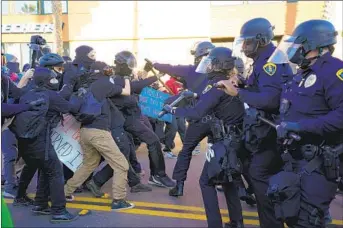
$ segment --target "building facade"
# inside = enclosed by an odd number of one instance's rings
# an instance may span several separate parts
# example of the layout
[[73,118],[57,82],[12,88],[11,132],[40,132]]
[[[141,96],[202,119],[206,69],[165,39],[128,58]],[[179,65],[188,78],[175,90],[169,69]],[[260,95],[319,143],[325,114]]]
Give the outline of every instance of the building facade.
[[[63,30],[64,54],[74,58],[74,49],[83,43],[94,47],[97,52],[97,58],[112,65],[115,53],[122,50],[130,50],[136,54],[140,65],[144,64],[144,58],[162,62],[186,64],[192,63],[193,59],[189,52],[194,42],[202,40],[210,40],[218,45],[231,47],[234,37],[239,34],[240,26],[246,21],[255,17],[264,17],[270,20],[275,26],[276,43],[285,34],[289,34],[295,26],[303,21],[314,18],[325,18],[334,22],[342,36],[342,24],[337,24],[336,21],[342,20],[340,13],[335,11],[342,2],[314,1],[203,1],[196,2],[189,1],[62,1],[63,15],[62,14]],[[36,34],[43,35],[54,51],[52,28],[51,1],[37,0],[39,1],[2,1],[2,43],[6,52],[15,55],[19,60],[21,65],[28,62],[30,57],[28,44],[31,35]]]

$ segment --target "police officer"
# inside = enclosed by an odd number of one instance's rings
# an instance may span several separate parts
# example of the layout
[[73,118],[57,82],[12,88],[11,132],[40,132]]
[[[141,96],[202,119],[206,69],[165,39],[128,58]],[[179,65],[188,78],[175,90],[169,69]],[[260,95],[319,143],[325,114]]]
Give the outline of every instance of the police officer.
[[[210,125],[214,125],[216,119],[222,120],[225,126],[235,126],[241,128],[244,112],[244,104],[236,97],[228,96],[223,92],[213,87],[214,83],[225,79],[234,72],[235,60],[230,49],[223,47],[217,47],[212,50],[207,57],[203,58],[195,71],[202,74],[207,74],[208,83],[204,90],[199,95],[186,90],[183,95],[198,97],[199,100],[194,108],[174,108],[168,105],[164,107],[164,110],[177,116],[188,117],[195,119],[202,119],[209,114],[212,114],[207,123]],[[217,194],[215,187],[209,176],[209,163],[206,161],[199,181],[202,193],[208,223],[208,227],[222,227],[222,221],[218,203]],[[228,182],[224,181],[222,185],[227,202],[231,223],[224,227],[243,227],[242,209],[236,188],[233,182]],[[212,140],[216,140],[216,132],[210,128],[205,134],[212,135]]]
[[[38,180],[37,191],[35,199],[35,206],[32,210],[35,214],[42,215],[52,214],[51,222],[68,222],[76,219],[76,216],[69,213],[66,209],[66,202],[63,189],[63,174],[61,164],[53,147],[49,140],[50,136],[46,135],[48,126],[46,123],[45,129],[41,131],[37,137],[30,139],[18,137],[18,149],[28,167],[32,170],[39,169],[40,173]],[[56,91],[52,91],[58,89],[58,82],[54,73],[48,69],[37,67],[33,76],[33,81],[38,91],[45,94],[49,100],[48,112],[46,116],[47,123],[52,122],[51,116],[55,116],[55,114],[72,112],[73,113],[77,111],[74,106],[61,97]],[[20,178],[20,185],[23,179],[25,182],[31,174],[24,169]],[[49,191],[50,193],[52,205],[50,210],[48,202]],[[20,191],[21,187],[19,187],[17,198],[22,194]]]
[[[325,227],[325,216],[334,197],[337,188],[338,168],[339,164],[338,153],[334,151],[336,146],[343,143],[341,137],[343,129],[343,61],[333,57],[334,45],[337,41],[337,33],[333,25],[325,20],[309,20],[298,25],[290,36],[282,42],[269,60],[273,63],[290,62],[297,65],[299,69],[293,80],[284,85],[281,97],[280,114],[281,123],[277,127],[278,138],[288,138],[291,131],[301,135],[301,141],[294,141],[289,151],[292,166],[284,167],[285,171],[296,173],[298,186],[294,192],[289,191],[297,186],[287,184],[288,173],[282,172],[271,179],[272,191],[270,195],[274,200],[276,194],[281,195],[285,192],[289,192],[284,199],[277,203],[283,212],[289,210],[289,204],[298,206],[294,212],[295,220],[285,220],[290,227]],[[292,193],[294,201],[289,198]],[[277,187],[284,186],[285,190]]]
[[[187,178],[187,174],[192,156],[192,152],[201,141],[203,139],[206,137],[211,127],[206,123],[204,123],[200,120],[193,120],[190,118],[189,124],[187,128],[183,145],[181,152],[178,155],[177,161],[174,168],[173,175],[173,179],[177,181],[175,188],[174,188],[169,191],[169,195],[177,197],[183,195],[184,182]],[[212,43],[207,41],[196,43],[194,50],[192,48],[191,53],[194,57],[194,65],[180,65],[174,66],[167,64],[154,63],[152,67],[153,67],[161,72],[165,73],[174,77],[179,77],[185,80],[185,88],[195,93],[201,94],[207,84],[207,79],[206,75],[196,72],[196,69],[202,58],[207,55],[215,47]],[[194,98],[189,102],[195,103]],[[149,70],[149,66],[146,66],[146,70]]]
[[[126,97],[122,96],[115,98],[114,103],[124,115],[126,119],[124,127],[133,137],[138,137],[142,141],[146,143],[149,151],[150,168],[151,174],[148,183],[164,187],[174,187],[175,183],[169,178],[165,172],[165,163],[159,139],[152,129],[143,124],[140,120],[141,112],[136,95],[132,95]],[[123,51],[116,54],[115,59],[115,75],[119,77],[126,77],[131,76],[133,70],[136,65],[136,59],[132,53],[127,51]],[[133,87],[132,91],[137,92],[157,80],[157,77],[152,77],[147,81],[143,80],[143,84],[139,82],[131,82]]]
[[252,154],[249,170],[254,191],[256,197],[260,224],[260,228],[272,228],[283,227],[283,223],[277,220],[275,217],[274,209],[266,194],[268,187],[268,181],[271,175],[272,175],[280,170],[282,163],[281,157],[276,150],[276,132],[272,127],[258,121],[257,116],[259,115],[271,119],[273,114],[278,114],[278,110],[281,91],[281,83],[293,74],[289,64],[283,64],[277,65],[273,63],[268,63],[267,61],[274,51],[275,47],[271,41],[274,36],[273,31],[273,27],[267,19],[263,18],[256,18],[248,21],[243,25],[240,31],[240,36],[236,38],[233,50],[235,54],[243,53],[242,59],[247,57],[253,59],[252,69],[247,82],[247,86],[240,88],[228,81],[221,81],[217,84],[225,86],[224,92],[232,96],[237,96],[250,107],[246,112],[247,114],[244,120],[245,142],[245,147]]

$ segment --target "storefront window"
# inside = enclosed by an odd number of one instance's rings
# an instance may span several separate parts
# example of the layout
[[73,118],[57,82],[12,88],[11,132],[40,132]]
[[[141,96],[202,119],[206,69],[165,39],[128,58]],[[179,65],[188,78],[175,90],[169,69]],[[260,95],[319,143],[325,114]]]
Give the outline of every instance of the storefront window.
[[[43,7],[42,7],[43,9],[42,14],[51,14],[52,12],[52,4],[51,2],[53,1],[42,1]],[[67,1],[61,1],[62,7],[62,13],[67,13]]]
[[15,13],[20,14],[38,14],[38,1],[14,1],[15,7]]
[[9,12],[9,2],[7,1],[2,1],[1,4],[1,9],[2,15],[7,15]]

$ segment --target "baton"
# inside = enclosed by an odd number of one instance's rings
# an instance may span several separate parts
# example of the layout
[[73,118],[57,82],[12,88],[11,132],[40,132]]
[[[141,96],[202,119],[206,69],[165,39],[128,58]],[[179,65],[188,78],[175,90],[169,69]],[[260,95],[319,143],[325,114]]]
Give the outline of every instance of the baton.
[[[178,103],[184,99],[184,96],[181,94],[178,98],[171,103],[170,106],[173,107],[178,104]],[[167,113],[165,112],[167,111],[162,110],[164,111],[162,111],[158,114],[158,118],[160,118]]]
[[[263,117],[259,116],[257,118],[263,122],[271,126],[276,129],[277,125],[271,121]],[[288,135],[288,136],[297,141],[300,141],[301,139],[302,138],[298,135],[294,133],[290,132]]]
[[[155,77],[156,75],[159,81],[160,83],[161,81],[161,83],[168,91],[170,93],[173,95],[175,95],[171,89],[161,80],[159,76],[157,76],[156,71],[155,73],[154,69],[151,70]],[[145,58],[144,60],[152,65],[152,63],[149,59]]]

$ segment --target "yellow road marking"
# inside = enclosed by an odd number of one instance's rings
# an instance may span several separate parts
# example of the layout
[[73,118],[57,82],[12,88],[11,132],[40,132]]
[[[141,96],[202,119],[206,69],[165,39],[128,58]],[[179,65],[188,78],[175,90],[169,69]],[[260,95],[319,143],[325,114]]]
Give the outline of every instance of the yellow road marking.
[[[135,209],[130,209],[126,210],[118,211],[119,213],[132,214],[142,215],[153,216],[162,217],[175,218],[184,219],[197,220],[206,221],[206,215],[187,213],[172,212],[160,211],[153,210],[137,209],[133,208]],[[69,208],[78,209],[84,209],[100,211],[112,211],[110,206],[103,206],[84,204],[67,203],[67,207]],[[248,225],[259,225],[259,221],[257,220],[250,219],[246,219],[245,218],[244,223]],[[13,203],[13,199],[5,199],[6,204],[7,203]],[[227,222],[230,220],[227,218],[223,218],[223,222]]]
[[[187,213],[160,211],[155,210],[137,209],[132,209],[120,211],[120,213],[137,214],[143,215],[158,216],[176,218],[187,219],[202,220],[206,220],[206,215]],[[154,203],[147,202],[129,201],[140,207],[156,207],[154,208],[181,210],[193,212],[205,212],[204,208],[200,207],[192,206],[188,206],[168,204]],[[71,203],[67,203],[67,208],[80,209],[85,209],[101,211],[112,211],[110,206],[104,206],[85,204]],[[75,197],[75,201],[85,202],[100,203],[105,203],[109,204],[113,201],[110,199],[106,199],[86,197]],[[244,216],[258,217],[257,212],[242,211]],[[343,220],[339,220],[333,219],[331,224],[338,225],[343,225]],[[244,220],[246,224],[255,225],[254,222],[259,220]],[[227,215],[228,211],[220,208],[221,214]],[[5,199],[5,203],[13,203],[13,199]],[[228,221],[228,217],[223,217],[223,221],[226,222]],[[33,194],[29,194],[30,198],[35,196]]]
[[[189,206],[170,204],[152,203],[148,202],[130,201],[130,202],[135,204],[136,206],[145,207],[153,207],[165,209],[181,210],[197,212],[205,212],[205,210],[203,207]],[[75,197],[75,201],[85,202],[98,203],[102,203],[111,204],[112,200],[110,199],[95,198],[85,197]],[[256,212],[243,211],[243,215],[246,216],[258,217],[258,213]],[[222,214],[228,214],[228,210],[222,209],[220,210]],[[33,197],[34,195],[29,194],[30,197]]]

